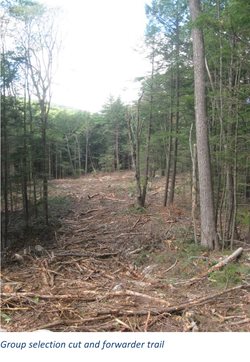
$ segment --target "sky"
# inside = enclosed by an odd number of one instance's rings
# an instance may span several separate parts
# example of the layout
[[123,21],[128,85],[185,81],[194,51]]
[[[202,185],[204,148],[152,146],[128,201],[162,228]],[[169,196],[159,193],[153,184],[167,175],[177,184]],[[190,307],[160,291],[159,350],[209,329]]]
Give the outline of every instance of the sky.
[[62,45],[59,56],[58,67],[54,78],[52,103],[94,112],[99,112],[112,94],[115,98],[119,96],[125,104],[138,99],[139,83],[133,80],[137,77],[143,76],[149,72],[150,66],[143,49],[143,38],[146,24],[145,7],[146,0],[39,0],[49,6],[58,6],[62,8],[62,13],[60,17],[60,25],[62,32]]

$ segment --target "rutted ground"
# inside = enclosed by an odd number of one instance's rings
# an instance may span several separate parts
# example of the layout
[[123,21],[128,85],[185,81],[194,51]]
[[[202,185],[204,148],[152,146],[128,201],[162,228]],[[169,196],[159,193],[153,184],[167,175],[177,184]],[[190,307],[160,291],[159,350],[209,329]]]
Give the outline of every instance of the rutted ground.
[[[52,195],[62,200],[62,206],[67,205],[68,210],[64,210],[61,228],[55,232],[55,244],[45,243],[35,240],[30,248],[21,248],[18,252],[20,260],[7,263],[2,269],[2,328],[12,331],[27,331],[45,328],[54,331],[237,331],[250,331],[249,299],[249,248],[244,251],[235,271],[228,275],[228,280],[224,280],[226,274],[209,276],[193,283],[189,281],[205,272],[224,255],[220,252],[209,252],[203,251],[192,243],[192,225],[189,208],[189,185],[186,177],[178,179],[176,191],[176,205],[170,209],[162,207],[164,188],[164,178],[156,178],[150,186],[146,210],[137,209],[134,203],[134,177],[130,171],[111,174],[98,174],[80,178],[52,181],[50,187]],[[69,198],[72,202],[64,204],[65,198]]]

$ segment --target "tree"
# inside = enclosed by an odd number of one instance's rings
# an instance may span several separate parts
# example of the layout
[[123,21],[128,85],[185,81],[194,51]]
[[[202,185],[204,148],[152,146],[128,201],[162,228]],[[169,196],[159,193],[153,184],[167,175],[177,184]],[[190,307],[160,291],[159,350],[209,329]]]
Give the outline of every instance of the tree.
[[235,239],[239,239],[239,215],[248,207],[244,195],[244,189],[247,183],[249,145],[249,122],[247,122],[249,108],[245,101],[249,92],[249,43],[250,33],[249,29],[250,6],[243,0],[217,0],[213,2],[203,2],[203,16],[198,22],[202,24],[204,31],[204,39],[206,46],[206,65],[208,85],[207,90],[207,107],[209,120],[210,140],[210,145],[212,160],[215,197],[215,211],[218,233],[223,247],[232,246]]
[[[151,6],[146,5],[146,13],[150,23],[154,24],[156,36],[156,49],[155,53],[160,57],[160,63],[158,60],[158,72],[165,75],[165,83],[168,83],[167,95],[165,99],[165,121],[167,125],[166,130],[169,134],[165,149],[165,171],[166,179],[164,199],[164,207],[167,203],[173,205],[174,199],[179,148],[180,144],[180,129],[183,116],[181,108],[181,90],[185,84],[184,80],[186,71],[188,68],[185,58],[187,57],[186,45],[189,41],[186,35],[185,26],[187,21],[186,12],[186,1],[180,0],[153,0]],[[152,37],[152,32],[147,31],[147,37]],[[163,72],[165,68],[165,74]]]
[[42,139],[43,161],[43,196],[44,214],[46,225],[49,221],[48,200],[48,175],[49,171],[47,136],[48,120],[48,116],[50,108],[51,96],[51,87],[53,72],[53,63],[57,50],[57,34],[55,28],[55,18],[56,14],[53,10],[48,11],[44,6],[34,2],[27,2],[24,7],[23,4],[9,8],[12,15],[22,22],[23,26],[19,36],[20,48],[20,54],[24,57],[27,68],[26,80],[28,83],[28,77],[30,77],[33,92],[37,98],[40,110],[41,131]]
[[125,107],[121,101],[119,97],[115,99],[111,96],[108,101],[104,106],[102,112],[106,124],[105,131],[107,138],[109,146],[107,152],[103,157],[103,162],[104,168],[119,171],[122,165],[121,162],[121,157],[122,151],[125,152],[123,145],[124,141],[124,131],[126,123],[125,122]]
[[[48,187],[47,183],[48,173],[48,162],[47,139],[48,117],[50,106],[52,71],[55,54],[57,50],[57,36],[54,26],[55,12],[34,1],[22,0],[1,1],[1,27],[2,43],[1,56],[2,60],[1,71],[2,145],[2,153],[1,158],[3,171],[1,190],[4,197],[4,211],[3,215],[4,229],[4,247],[7,246],[9,225],[11,225],[13,212],[21,212],[23,216],[23,225],[25,233],[31,225],[30,222],[33,216],[37,217],[37,191],[41,177],[43,178],[43,199],[45,220],[48,225]],[[35,95],[39,103],[34,102]]]
[[200,0],[189,0],[189,4],[191,16],[193,23],[192,33],[193,47],[193,59],[195,88],[195,107],[196,129],[197,148],[198,168],[200,199],[200,210],[201,232],[201,244],[209,249],[218,248],[214,211],[212,184],[210,158],[208,134],[208,130],[206,108],[205,81],[205,54],[203,36],[202,30],[197,26],[196,22],[201,13]]
[[1,241],[2,246],[5,247],[7,246],[8,234],[9,211],[8,204],[8,171],[9,167],[8,160],[8,139],[7,128],[6,105],[6,77],[5,47],[4,30],[3,28],[4,20],[2,18],[1,25],[1,42],[2,46],[1,53],[1,75],[2,79],[1,86],[1,112],[3,119],[1,126],[2,130],[1,134],[2,138],[1,148],[4,158],[1,158],[1,169],[5,171],[1,175],[1,192],[4,188],[4,209],[5,213],[4,224],[4,229],[3,234],[1,229],[2,236]]

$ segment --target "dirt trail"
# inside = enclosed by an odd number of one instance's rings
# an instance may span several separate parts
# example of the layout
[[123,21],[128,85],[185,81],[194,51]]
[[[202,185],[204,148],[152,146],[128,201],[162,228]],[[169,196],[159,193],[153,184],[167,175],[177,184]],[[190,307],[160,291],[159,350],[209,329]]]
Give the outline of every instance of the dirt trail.
[[170,209],[162,207],[164,187],[164,179],[156,178],[150,186],[147,209],[142,211],[134,206],[134,176],[129,171],[111,174],[100,174],[74,179],[52,181],[50,185],[51,192],[55,197],[70,198],[71,202],[66,216],[62,220],[62,226],[55,234],[56,243],[52,245],[40,245],[39,241],[35,241],[41,248],[33,246],[24,256],[23,249],[18,252],[22,259],[2,267],[2,328],[12,331],[28,331],[45,328],[54,331],[170,331],[250,331],[249,298],[249,289],[243,285],[238,288],[227,286],[227,290],[217,289],[212,281],[207,279],[192,285],[185,282],[208,269],[210,265],[221,257],[219,253],[207,253],[193,249],[193,256],[188,242],[192,235],[188,193],[189,187],[186,178],[179,179],[176,191],[176,206]]

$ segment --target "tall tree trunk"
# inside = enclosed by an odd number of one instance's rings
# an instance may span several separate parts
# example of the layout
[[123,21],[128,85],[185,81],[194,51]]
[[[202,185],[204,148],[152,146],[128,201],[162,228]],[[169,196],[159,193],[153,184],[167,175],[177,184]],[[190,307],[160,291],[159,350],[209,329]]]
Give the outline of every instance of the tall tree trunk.
[[168,150],[168,154],[166,155],[166,159],[165,178],[165,184],[164,197],[164,201],[163,205],[166,207],[168,199],[169,178],[170,176],[170,169],[172,154],[172,124],[173,122],[172,117],[173,119],[172,109],[170,112],[170,116],[169,135],[169,139]]
[[58,147],[56,142],[55,149],[55,178],[58,179]]
[[71,154],[71,151],[69,145],[69,141],[67,135],[65,135],[66,142],[68,154],[69,160],[71,167],[73,175],[74,177],[75,175],[75,170]]
[[32,104],[30,90],[29,86],[29,82],[27,82],[28,103],[29,117],[29,132],[31,140],[30,155],[29,154],[30,164],[30,182],[32,179],[33,189],[33,200],[34,212],[36,219],[37,217],[37,203],[36,184],[36,171],[34,166],[35,154],[34,150],[35,148],[34,132],[33,127],[33,121]]
[[87,175],[88,171],[88,161],[89,145],[89,133],[87,128],[85,135],[85,144],[86,142],[85,147],[85,175]]
[[64,176],[63,168],[62,159],[62,152],[60,149],[59,154],[59,178],[63,178]]
[[144,176],[142,184],[142,197],[141,199],[143,208],[145,206],[147,189],[148,184],[149,172],[150,151],[150,146],[152,130],[153,114],[153,100],[154,82],[155,52],[155,44],[153,40],[152,51],[151,67],[150,92],[150,110],[148,124],[147,136],[146,140],[145,161],[145,167]]
[[142,198],[141,176],[140,163],[140,153],[141,149],[140,144],[141,130],[140,111],[140,105],[143,95],[144,94],[142,94],[138,101],[137,110],[137,119],[136,126],[135,145],[135,172],[136,185],[137,193],[137,203],[139,207],[144,207],[143,201]]
[[52,161],[53,163],[51,152],[52,154],[51,147],[51,143],[49,143],[48,146],[48,179],[50,180],[52,177]]
[[23,165],[22,176],[23,186],[22,184],[23,204],[25,226],[28,227],[29,225],[29,215],[28,194],[27,178],[28,180],[27,160],[28,155],[27,148],[27,89],[26,85],[27,75],[27,70],[25,75],[26,77],[24,88],[24,101],[23,122],[23,150],[22,161]]
[[169,186],[170,172],[170,168],[172,160],[173,139],[172,135],[173,127],[173,86],[174,88],[173,70],[171,69],[170,90],[170,99],[169,120],[169,126],[166,125],[166,130],[169,129],[169,133],[168,150],[166,156],[166,160],[165,175],[166,179],[165,184],[164,198],[163,205],[166,207],[168,201],[169,191]]
[[[9,175],[8,168],[9,170],[8,153],[8,136],[7,125],[6,102],[6,82],[5,67],[3,67],[3,72],[2,76],[3,80],[3,88],[2,105],[3,103],[2,110],[2,116],[3,138],[3,149],[2,147],[3,155],[3,165],[4,175],[3,180],[4,178],[4,183],[2,186],[4,189],[4,234],[2,239],[1,237],[3,248],[7,247],[8,241],[8,228],[9,218],[8,195],[8,183]],[[2,60],[4,63],[5,59],[5,51],[3,43],[2,44]]]
[[[178,140],[176,136],[174,140],[173,157],[173,166],[171,178],[169,194],[168,200],[168,204],[173,204],[174,200],[174,196],[176,179],[177,158],[178,148]],[[178,128],[177,124],[177,121],[176,119],[176,125],[175,130],[176,132]]]
[[[227,213],[226,214],[225,222],[226,238],[227,240],[231,239],[231,248],[235,232],[235,219],[237,207],[236,192],[236,181],[237,179],[236,174],[237,170],[235,168],[237,164],[237,149],[238,115],[239,113],[236,108],[235,99],[235,93],[238,86],[237,77],[235,53],[236,42],[235,35],[233,34],[230,41],[231,51],[230,64],[228,72],[229,75],[228,80],[229,97],[228,108],[227,138],[228,141],[227,146],[228,158],[226,163],[227,177],[227,188],[226,190],[227,196],[225,200]],[[235,149],[232,148],[233,138],[235,142]],[[232,123],[232,119],[236,120],[236,124]],[[238,69],[238,70],[240,74],[240,70]]]
[[78,137],[79,136],[75,135],[76,147],[77,148],[76,153],[76,159],[78,160],[77,164],[78,162],[77,168],[78,166],[78,174],[80,178],[81,174],[81,151]]
[[176,179],[177,157],[178,149],[178,143],[179,121],[179,114],[180,92],[180,66],[179,62],[180,54],[180,45],[179,22],[179,2],[177,2],[177,8],[176,31],[176,55],[175,60],[176,64],[175,85],[175,104],[176,108],[175,113],[175,136],[174,140],[173,159],[173,164],[172,175],[171,179],[169,197],[168,202],[169,204],[173,204],[174,200],[174,196]]
[[133,131],[131,121],[132,117],[132,113],[131,116],[127,110],[126,115],[126,116],[128,131],[128,135],[130,147],[130,155],[132,163],[131,167],[135,172],[136,164],[136,153]]
[[127,114],[127,121],[129,137],[131,149],[131,154],[134,166],[135,166],[136,193],[137,204],[140,208],[144,206],[142,202],[142,195],[141,176],[140,159],[141,143],[140,145],[142,125],[140,115],[140,107],[141,101],[143,97],[143,92],[142,94],[138,100],[137,105],[136,115],[135,130],[133,130],[133,127],[131,123],[132,115]]
[[43,155],[43,200],[44,216],[46,225],[50,224],[49,223],[48,199],[48,161],[47,140],[47,115],[44,103],[45,102],[41,101],[41,106],[42,126],[42,135]]
[[115,159],[116,157],[115,163],[116,167],[117,168],[115,168],[118,172],[120,168],[119,149],[119,126],[117,123],[115,131]]
[[149,175],[149,167],[150,149],[150,145],[152,129],[152,109],[153,95],[151,95],[150,106],[150,112],[148,126],[146,149],[145,160],[145,168],[143,181],[142,186],[142,197],[141,199],[142,203],[142,207],[144,207],[145,206],[147,190]]
[[193,122],[190,129],[190,136],[189,140],[190,152],[192,164],[192,176],[191,191],[192,217],[193,224],[194,238],[196,244],[198,243],[197,238],[197,227],[196,223],[197,211],[197,173],[196,169],[197,159],[197,149],[196,144],[192,144],[192,134]]
[[[201,29],[194,25],[192,29],[193,51],[194,76],[195,86],[195,107],[196,129],[197,148],[198,168],[199,179],[200,199],[201,238],[201,244],[209,249],[218,248],[218,244],[215,221],[214,210],[212,186],[211,171],[209,146],[205,94],[205,55],[203,34]],[[201,13],[200,0],[189,0],[189,4],[192,21],[195,22]]]

